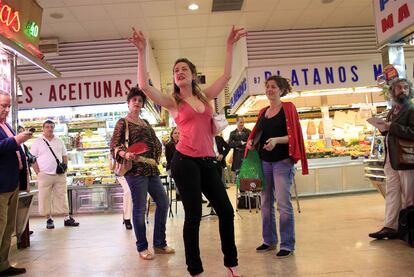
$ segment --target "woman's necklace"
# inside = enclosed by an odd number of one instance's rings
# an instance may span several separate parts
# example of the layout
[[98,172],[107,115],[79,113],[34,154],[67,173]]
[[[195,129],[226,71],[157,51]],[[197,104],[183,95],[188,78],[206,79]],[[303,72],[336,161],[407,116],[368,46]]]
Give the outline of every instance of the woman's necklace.
[[266,119],[267,118],[270,118],[277,114],[280,110],[282,105],[282,102],[280,102],[280,103],[273,107],[269,107],[265,114]]
[[137,125],[145,125],[143,120],[141,118],[137,117],[138,118],[133,118],[133,117],[129,115],[128,114],[126,118],[129,119],[127,120]]

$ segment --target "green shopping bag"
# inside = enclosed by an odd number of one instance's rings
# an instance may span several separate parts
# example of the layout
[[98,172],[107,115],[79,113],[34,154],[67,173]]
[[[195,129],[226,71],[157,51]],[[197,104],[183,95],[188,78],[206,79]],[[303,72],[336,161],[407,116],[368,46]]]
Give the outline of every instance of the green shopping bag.
[[265,188],[265,180],[262,167],[262,163],[258,153],[256,150],[249,150],[246,157],[244,159],[241,166],[240,171],[237,177],[236,182],[237,187],[240,189],[240,184],[244,182],[242,181],[257,179],[261,181],[261,186],[263,191]]

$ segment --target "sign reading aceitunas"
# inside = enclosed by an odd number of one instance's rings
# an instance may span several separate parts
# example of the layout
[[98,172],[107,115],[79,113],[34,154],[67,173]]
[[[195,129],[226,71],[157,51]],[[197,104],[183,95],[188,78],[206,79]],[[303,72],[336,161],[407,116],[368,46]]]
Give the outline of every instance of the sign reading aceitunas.
[[396,42],[408,35],[414,32],[414,0],[373,0],[374,11],[375,13],[376,30],[378,47],[388,43]]
[[0,0],[0,35],[14,42],[19,46],[24,48],[31,53],[39,57],[41,54],[38,49],[39,41],[39,37],[42,18],[42,13],[43,9],[33,0]]
[[127,95],[131,87],[135,86],[137,82],[135,74],[124,74],[120,75],[108,75],[85,77],[66,78],[26,81],[22,81],[23,91],[23,95],[18,98],[20,110],[35,108],[44,108],[65,107],[82,106],[102,104],[108,104],[125,103]]

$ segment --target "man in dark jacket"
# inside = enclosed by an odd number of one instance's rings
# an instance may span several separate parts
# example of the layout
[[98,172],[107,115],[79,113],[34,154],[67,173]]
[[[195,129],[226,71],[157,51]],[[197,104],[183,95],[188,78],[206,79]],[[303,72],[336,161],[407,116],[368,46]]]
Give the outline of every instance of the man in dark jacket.
[[246,146],[246,143],[251,131],[249,129],[245,128],[244,127],[244,118],[242,117],[237,117],[237,129],[236,129],[230,133],[229,139],[229,143],[228,143],[231,148],[233,148],[233,154],[232,171],[236,172],[237,173],[240,169],[244,155],[245,150]]
[[407,166],[409,165],[399,166],[397,163],[398,154],[395,148],[396,144],[395,140],[398,138],[410,141],[414,141],[414,108],[411,101],[414,96],[414,93],[411,82],[405,79],[399,79],[392,84],[390,90],[393,103],[392,108],[388,114],[386,121],[378,122],[376,126],[386,137],[386,150],[384,167],[384,171],[386,178],[385,214],[384,225],[382,229],[376,232],[368,234],[370,237],[378,239],[388,238],[393,239],[398,237],[398,217],[401,209],[414,204],[414,166]]
[[[217,166],[220,178],[223,179],[223,169],[226,167],[226,162],[225,160],[227,155],[230,150],[229,146],[225,141],[222,136],[217,135],[216,137],[215,135],[215,147],[217,163]],[[223,180],[224,185],[226,181]],[[227,188],[227,185],[224,186]]]
[[25,273],[27,271],[23,268],[12,267],[9,262],[9,252],[11,244],[11,238],[16,226],[16,218],[19,190],[26,190],[28,187],[28,176],[27,165],[24,152],[22,151],[21,144],[32,137],[32,132],[23,132],[16,135],[6,120],[10,111],[11,103],[10,94],[0,91],[0,276],[12,276]]

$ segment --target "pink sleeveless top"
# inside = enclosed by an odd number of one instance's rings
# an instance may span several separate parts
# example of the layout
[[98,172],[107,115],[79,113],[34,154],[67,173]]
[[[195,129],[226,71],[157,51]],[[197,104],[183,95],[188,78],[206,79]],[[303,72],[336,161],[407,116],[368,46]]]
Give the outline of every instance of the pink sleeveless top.
[[184,101],[179,107],[177,116],[174,119],[179,131],[180,135],[178,144],[176,146],[176,150],[185,155],[193,157],[215,157],[213,142],[212,125],[211,126],[212,114],[212,109],[207,103],[205,106],[205,111],[202,113],[197,112],[186,102]]

